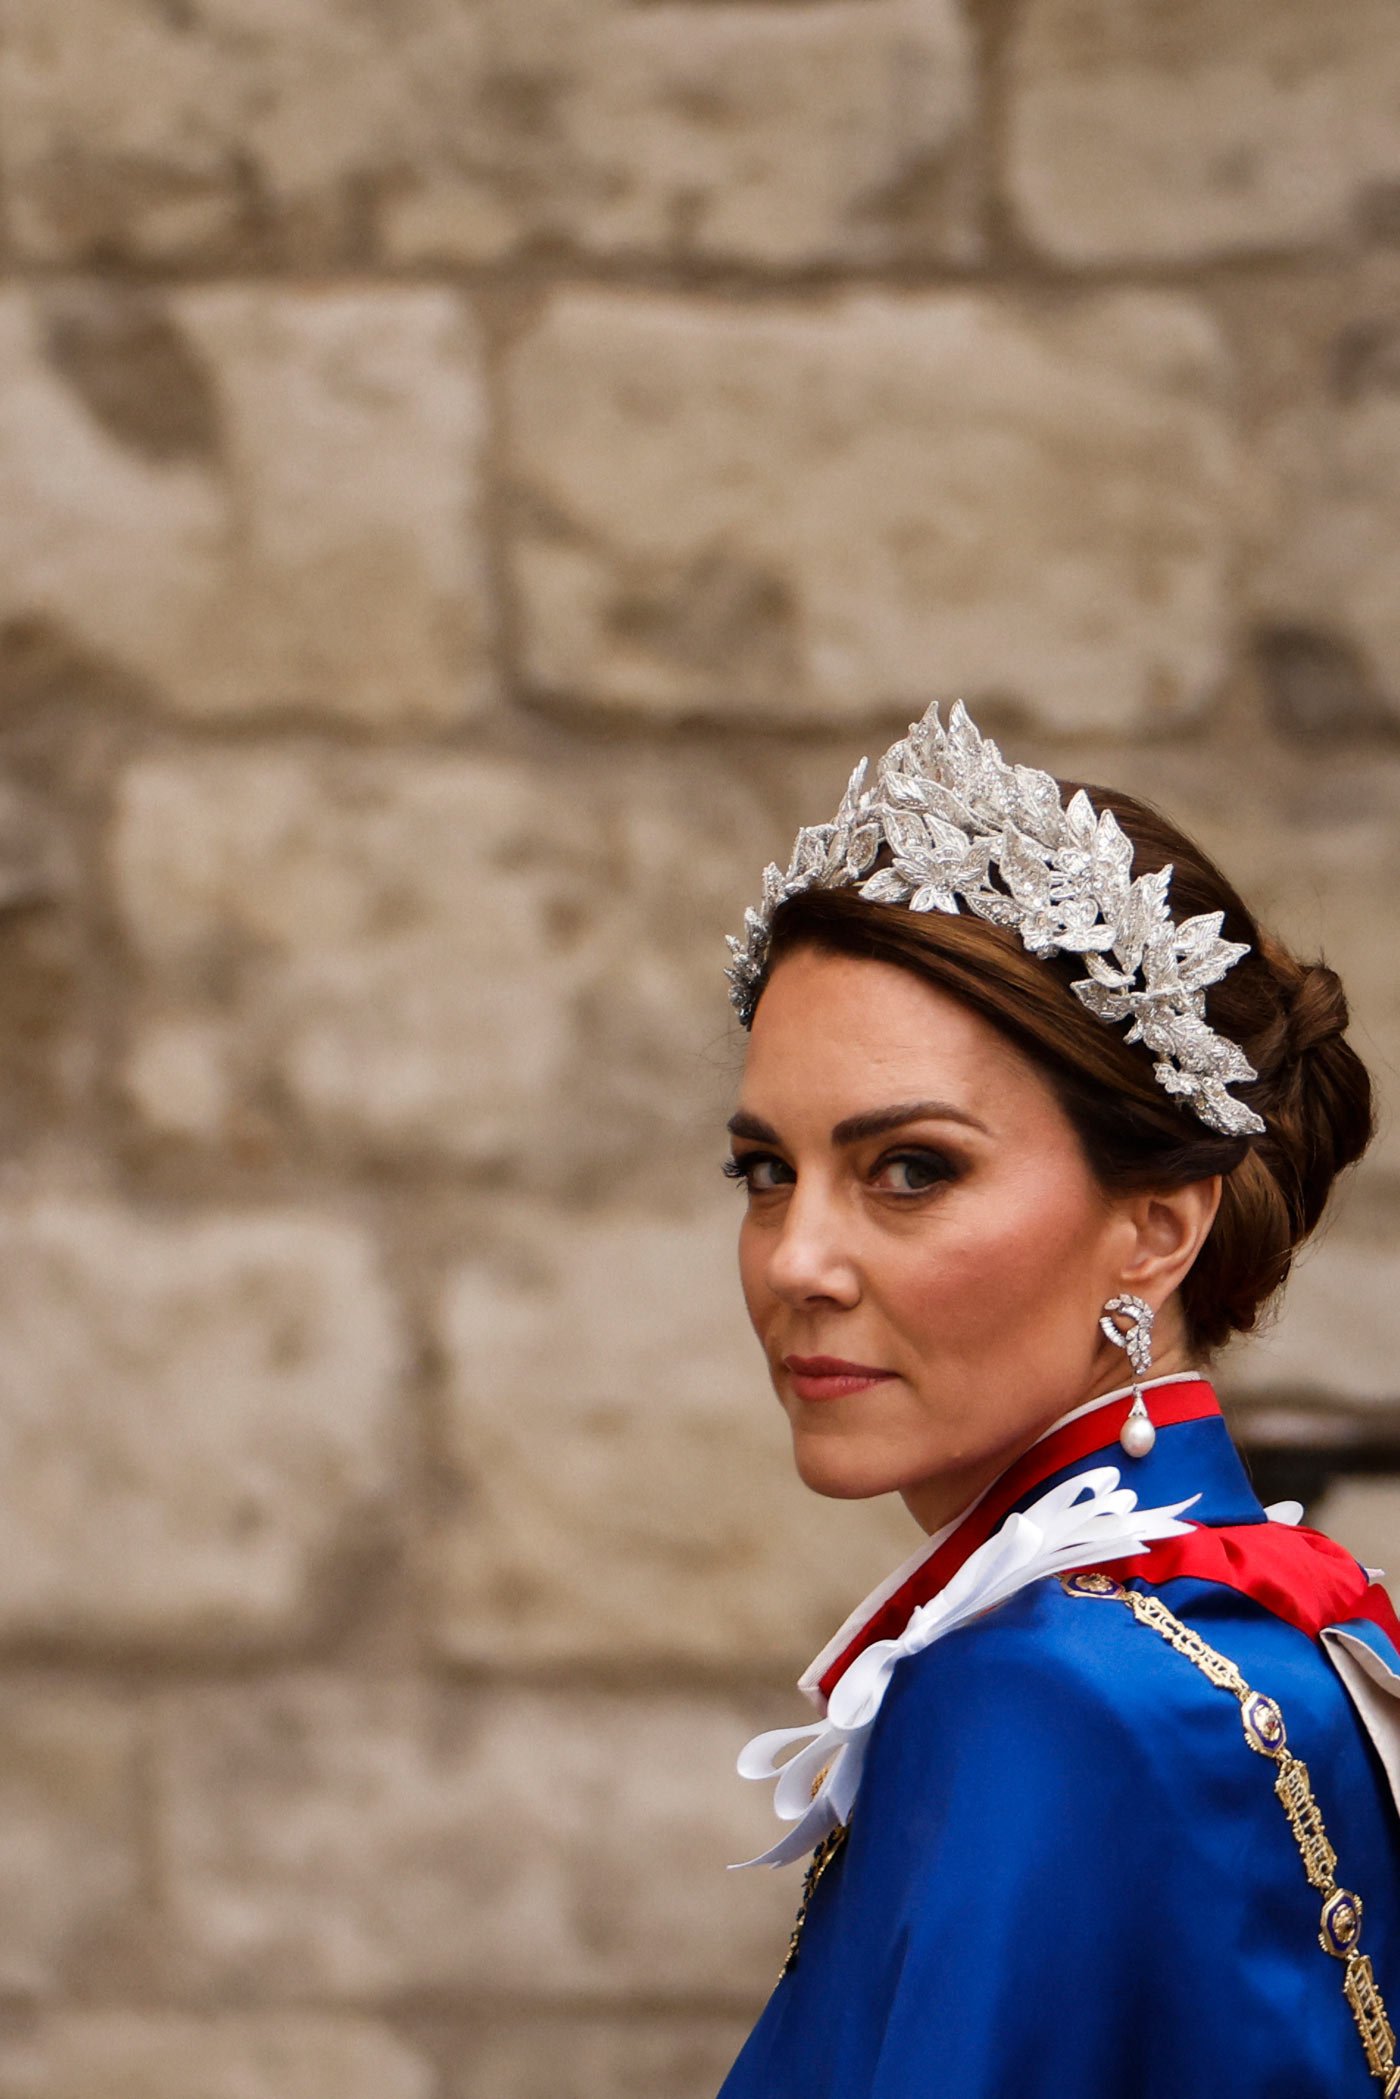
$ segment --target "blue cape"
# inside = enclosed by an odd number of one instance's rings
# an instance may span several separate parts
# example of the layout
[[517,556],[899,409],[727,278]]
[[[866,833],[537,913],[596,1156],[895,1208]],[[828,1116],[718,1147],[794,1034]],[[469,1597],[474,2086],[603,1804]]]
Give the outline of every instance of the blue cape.
[[[1369,2071],[1343,1987],[1343,1965],[1319,1947],[1319,1903],[1274,1790],[1275,1766],[1246,1746],[1237,1703],[1119,1604],[1071,1595],[1052,1578],[899,1664],[876,1722],[847,1840],[814,1891],[794,1968],[778,1985],[723,2089],[721,2099],[1365,2099],[1383,2089]],[[1342,1884],[1364,1901],[1363,1944],[1392,2015],[1400,2018],[1400,1822],[1379,1757],[1322,1645],[1231,1588],[1180,1578],[1161,1584],[1161,1599],[1283,1709],[1291,1747],[1306,1760]],[[1190,1521],[1229,1526],[1266,1520],[1219,1418],[1168,1427],[1130,1476],[1144,1506],[1201,1494]],[[1358,1629],[1370,1650],[1400,1673],[1400,1655],[1371,1624]]]

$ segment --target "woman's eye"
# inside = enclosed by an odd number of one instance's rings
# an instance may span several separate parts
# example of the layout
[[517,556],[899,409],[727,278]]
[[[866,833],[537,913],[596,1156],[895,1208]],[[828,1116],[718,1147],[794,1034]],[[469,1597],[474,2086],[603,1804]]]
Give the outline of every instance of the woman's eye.
[[886,1157],[877,1169],[876,1177],[879,1184],[892,1192],[903,1194],[919,1193],[953,1178],[953,1170],[948,1160],[938,1153],[924,1151],[903,1152]]
[[744,1183],[750,1193],[767,1192],[779,1186],[789,1184],[793,1178],[792,1170],[785,1162],[770,1154],[750,1153],[724,1161],[723,1171],[729,1178]]

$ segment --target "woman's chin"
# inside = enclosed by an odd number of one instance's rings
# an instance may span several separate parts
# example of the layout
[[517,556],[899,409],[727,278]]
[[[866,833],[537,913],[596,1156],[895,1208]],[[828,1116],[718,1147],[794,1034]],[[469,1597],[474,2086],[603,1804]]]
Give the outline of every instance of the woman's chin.
[[807,1436],[795,1431],[793,1443],[795,1465],[799,1478],[808,1489],[828,1499],[866,1499],[896,1491],[901,1483],[901,1474],[873,1452],[844,1444],[840,1438]]

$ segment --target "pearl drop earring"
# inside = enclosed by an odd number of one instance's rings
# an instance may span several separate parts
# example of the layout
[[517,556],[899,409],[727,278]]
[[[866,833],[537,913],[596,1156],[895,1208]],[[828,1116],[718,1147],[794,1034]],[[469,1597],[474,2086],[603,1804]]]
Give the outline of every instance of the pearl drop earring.
[[[1143,1298],[1133,1293],[1123,1293],[1108,1299],[1100,1319],[1100,1327],[1107,1339],[1127,1353],[1132,1370],[1133,1403],[1121,1430],[1119,1440],[1126,1454],[1134,1458],[1146,1457],[1156,1442],[1156,1431],[1148,1413],[1141,1387],[1151,1368],[1154,1309]],[[1120,1328],[1116,1319],[1127,1321],[1126,1329]]]

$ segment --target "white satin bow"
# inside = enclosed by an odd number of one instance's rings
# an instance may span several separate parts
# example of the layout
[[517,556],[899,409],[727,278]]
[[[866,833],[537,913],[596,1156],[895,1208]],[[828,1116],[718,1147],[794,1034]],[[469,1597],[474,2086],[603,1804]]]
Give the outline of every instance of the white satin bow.
[[[795,1825],[773,1847],[742,1866],[779,1866],[804,1856],[849,1816],[858,1789],[869,1736],[895,1666],[1043,1577],[1142,1553],[1152,1541],[1187,1533],[1193,1526],[1176,1520],[1199,1496],[1170,1507],[1139,1511],[1135,1492],[1119,1486],[1119,1470],[1102,1466],[1054,1486],[1025,1512],[1013,1512],[932,1600],[916,1608],[899,1638],[875,1641],[858,1655],[832,1690],[825,1719],[813,1725],[763,1732],[749,1741],[739,1755],[738,1771],[746,1780],[775,1780],[774,1808],[780,1820]],[[799,1742],[808,1745],[782,1763],[783,1753]]]

